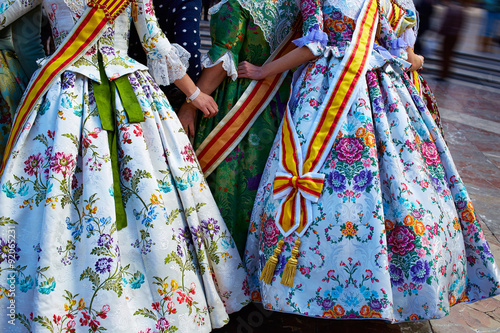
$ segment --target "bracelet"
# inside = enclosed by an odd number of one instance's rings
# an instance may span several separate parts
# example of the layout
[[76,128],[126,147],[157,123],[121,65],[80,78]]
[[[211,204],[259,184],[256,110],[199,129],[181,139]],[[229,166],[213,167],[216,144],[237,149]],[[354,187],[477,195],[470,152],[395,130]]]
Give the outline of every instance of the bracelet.
[[197,87],[194,93],[190,96],[186,98],[186,102],[189,103],[190,103],[199,96],[200,92],[201,92],[199,88]]
[[423,56],[419,55],[417,56],[419,57],[421,61],[421,65],[419,69],[423,69],[424,67],[424,60]]

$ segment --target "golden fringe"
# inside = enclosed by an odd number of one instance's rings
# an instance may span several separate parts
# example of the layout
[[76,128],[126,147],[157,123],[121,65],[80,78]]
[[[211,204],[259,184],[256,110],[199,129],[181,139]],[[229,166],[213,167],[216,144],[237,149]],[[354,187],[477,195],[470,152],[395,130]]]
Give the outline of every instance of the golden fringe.
[[137,22],[138,20],[138,7],[137,2],[136,0],[132,0],[131,5],[131,14],[134,22]]
[[298,256],[299,252],[299,247],[301,243],[302,242],[298,239],[297,239],[293,248],[291,252],[292,254],[287,263],[283,272],[283,274],[281,280],[281,284],[285,285],[286,286],[291,287],[293,286],[296,269],[297,263],[298,262],[296,258]]
[[284,245],[284,241],[280,240],[278,243],[277,247],[275,248],[274,253],[268,260],[265,265],[260,276],[260,280],[263,280],[265,284],[270,284],[272,280],[276,266],[278,262],[277,256],[281,253],[281,249]]

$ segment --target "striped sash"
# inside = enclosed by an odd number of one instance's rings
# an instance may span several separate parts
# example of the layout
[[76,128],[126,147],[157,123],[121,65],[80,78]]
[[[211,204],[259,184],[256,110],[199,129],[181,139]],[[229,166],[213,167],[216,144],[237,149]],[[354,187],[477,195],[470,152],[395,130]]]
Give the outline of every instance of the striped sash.
[[31,81],[21,101],[16,115],[5,151],[2,165],[0,169],[0,176],[2,175],[8,159],[12,152],[14,146],[20,136],[27,121],[34,110],[34,108],[50,87],[63,71],[69,67],[85,53],[103,33],[105,25],[109,22],[111,22],[123,12],[132,0],[91,0],[88,5],[89,6],[68,36],[54,53],[42,67]]
[[[357,92],[367,70],[368,59],[372,51],[379,18],[377,0],[366,0],[356,23],[356,28],[350,45],[336,73],[326,99],[320,108],[323,112],[318,114],[312,126],[316,129],[311,130],[305,145],[300,145],[289,107],[284,118],[280,140],[280,169],[275,178],[273,194],[275,199],[281,199],[276,219],[278,227],[285,237],[296,231],[299,236],[303,235],[312,221],[312,202],[317,202],[323,189],[324,175],[319,172],[334,143],[339,127],[357,96]],[[305,157],[302,153],[305,148]]]
[[[235,105],[230,111],[209,134],[198,148],[196,154],[205,177],[208,177],[217,167],[232,151],[239,143],[247,133],[256,120],[271,101],[280,87],[288,72],[285,72],[271,76],[259,81],[252,81]],[[291,32],[269,58],[266,63],[270,62],[279,58],[296,48],[296,46],[291,42],[302,35],[298,28],[295,32]]]
[[408,74],[408,75],[411,81],[417,90],[420,96],[422,97],[422,86],[418,71],[414,71]]

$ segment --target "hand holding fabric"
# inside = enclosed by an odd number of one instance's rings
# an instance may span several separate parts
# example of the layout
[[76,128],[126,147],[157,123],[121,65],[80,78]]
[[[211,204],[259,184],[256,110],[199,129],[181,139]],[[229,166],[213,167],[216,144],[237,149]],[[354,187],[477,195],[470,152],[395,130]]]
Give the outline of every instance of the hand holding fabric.
[[202,92],[200,92],[199,96],[195,98],[192,102],[193,105],[198,109],[203,112],[205,117],[210,118],[216,115],[218,111],[218,106],[212,97]]
[[191,103],[184,103],[179,110],[177,114],[178,117],[184,129],[189,137],[194,137],[195,133],[196,117],[197,110],[195,106]]
[[264,70],[264,67],[254,65],[246,61],[244,61],[239,64],[237,69],[238,77],[241,78],[247,78],[255,80],[259,80],[264,79],[267,75]]

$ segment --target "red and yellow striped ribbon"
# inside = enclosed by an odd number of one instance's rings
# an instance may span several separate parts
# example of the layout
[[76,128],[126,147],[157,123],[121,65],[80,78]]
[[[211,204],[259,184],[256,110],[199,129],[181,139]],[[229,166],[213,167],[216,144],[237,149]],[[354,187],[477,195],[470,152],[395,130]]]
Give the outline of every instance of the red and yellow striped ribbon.
[[[273,75],[259,81],[253,81],[230,111],[217,125],[197,149],[196,154],[203,172],[206,177],[214,171],[217,167],[231,152],[246,134],[249,129],[267,106],[278,90],[287,74],[285,73]],[[300,36],[301,32],[299,30],[289,34],[279,47],[269,58],[266,63],[277,59],[288,53],[297,47],[291,42]]]
[[79,57],[85,53],[88,49],[101,35],[107,22],[113,21],[127,7],[131,0],[92,0],[89,4],[89,8],[84,13],[75,27],[65,40],[56,51],[41,68],[34,79],[32,79],[25,93],[18,109],[6,147],[2,164],[0,171],[0,176],[2,175],[8,159],[12,152],[14,146],[19,138],[26,123],[38,102],[45,94],[51,85],[65,69],[72,65]]
[[399,5],[395,2],[392,3],[395,5],[389,6],[389,10],[388,19],[390,24],[393,28],[397,28],[399,25],[401,21],[406,15],[406,10]]
[[409,74],[411,81],[417,90],[420,96],[422,97],[422,85],[419,75],[420,74],[416,71],[414,71]]
[[[320,174],[319,171],[333,145],[339,124],[355,100],[358,84],[366,72],[369,57],[372,51],[378,20],[378,6],[376,0],[366,0],[362,11],[357,20],[355,32],[351,43],[335,77],[328,99],[322,106],[323,110],[312,133],[307,145],[300,146],[293,124],[291,114],[288,108],[283,122],[280,149],[280,158],[281,170],[275,179],[274,186],[274,192],[288,194],[280,205],[277,219],[278,225],[285,237],[295,231],[302,237],[312,220],[310,212],[312,202],[317,202],[323,188],[324,174]],[[302,148],[307,150],[302,162]],[[279,198],[284,197],[281,195],[274,197]]]

